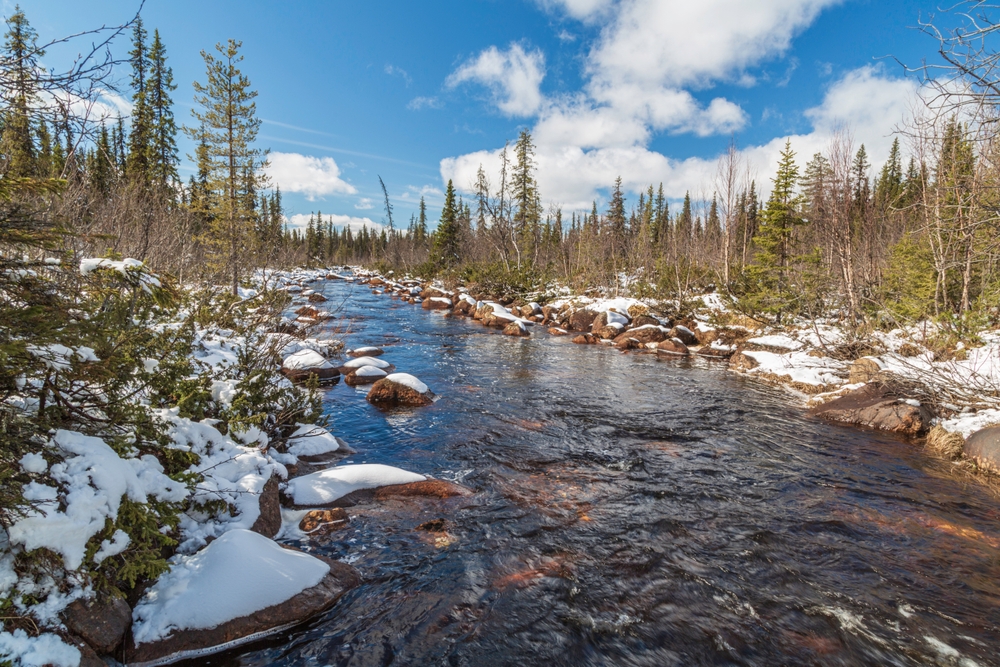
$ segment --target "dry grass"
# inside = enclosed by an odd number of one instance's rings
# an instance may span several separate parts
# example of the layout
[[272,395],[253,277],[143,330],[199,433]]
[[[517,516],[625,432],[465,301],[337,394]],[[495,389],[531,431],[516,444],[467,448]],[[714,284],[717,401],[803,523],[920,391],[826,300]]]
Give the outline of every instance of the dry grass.
[[964,439],[960,434],[947,431],[939,425],[935,425],[928,434],[926,441],[926,447],[930,449],[939,455],[949,459],[957,459],[963,454]]

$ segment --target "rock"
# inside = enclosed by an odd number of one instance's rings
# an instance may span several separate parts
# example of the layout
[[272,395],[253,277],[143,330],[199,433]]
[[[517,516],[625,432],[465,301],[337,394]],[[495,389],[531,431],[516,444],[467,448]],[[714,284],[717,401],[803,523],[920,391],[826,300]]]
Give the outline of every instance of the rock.
[[307,380],[311,375],[315,375],[320,381],[329,383],[339,381],[340,371],[325,358],[317,352],[306,349],[297,352],[287,357],[283,362],[281,371],[290,379],[298,382]]
[[849,383],[853,384],[866,383],[870,382],[876,379],[882,371],[882,365],[877,359],[870,357],[866,357],[855,360],[849,368]]
[[442,297],[433,297],[424,300],[422,304],[422,309],[433,310],[448,310],[452,308],[452,302],[450,299]]
[[553,306],[543,306],[542,309],[542,314],[545,321],[555,321],[558,315],[559,310]]
[[344,380],[347,385],[353,387],[370,385],[387,376],[388,374],[385,370],[369,366],[366,366],[361,368],[353,369],[344,376]]
[[350,521],[346,511],[342,508],[333,508],[329,509],[321,509],[311,510],[299,521],[299,527],[303,532],[310,533],[316,532],[321,534],[343,529],[348,527]]
[[108,600],[92,601],[76,600],[63,611],[61,618],[68,629],[83,640],[99,654],[112,654],[121,643],[132,621],[132,610],[124,599],[116,597]]
[[294,311],[297,315],[314,319],[318,319],[320,313],[315,307],[309,306],[302,306]]
[[502,334],[507,336],[522,337],[528,337],[529,335],[527,329],[523,323],[516,321],[512,321],[503,329]]
[[591,326],[591,333],[597,334],[599,330],[603,329],[609,325],[618,325],[619,332],[625,329],[631,321],[628,317],[613,311],[605,311],[597,315]]
[[328,564],[331,570],[317,585],[306,589],[284,602],[227,622],[211,629],[195,630],[176,630],[164,639],[135,646],[131,639],[126,645],[125,658],[127,664],[156,661],[160,664],[198,657],[235,646],[244,641],[251,641],[272,632],[287,628],[305,621],[328,609],[347,591],[358,586],[362,580],[357,571],[349,565],[318,555],[313,555]]
[[608,340],[612,340],[618,337],[622,332],[622,327],[618,327],[611,325],[607,325],[594,331],[591,333],[601,339]]
[[813,415],[826,419],[869,427],[874,429],[915,436],[920,434],[928,429],[933,416],[924,405],[912,405],[884,388],[868,385],[811,410]]
[[372,357],[362,356],[348,361],[338,368],[339,372],[346,375],[364,367],[370,367],[382,370],[387,374],[391,373],[395,370],[395,366],[382,359]]
[[660,327],[661,325],[660,321],[656,318],[646,314],[636,316],[632,319],[631,328],[637,328],[649,325]]
[[699,345],[706,346],[719,339],[719,332],[715,329],[711,329],[707,331],[704,331],[697,327],[693,332]]
[[697,354],[700,356],[712,359],[726,360],[731,358],[736,352],[735,348],[731,348],[723,346],[718,346],[704,345],[697,350]]
[[419,295],[425,300],[433,298],[446,298],[450,296],[447,292],[434,287],[428,286],[421,291]]
[[280,510],[279,487],[280,478],[272,475],[263,488],[259,499],[260,515],[249,530],[272,539],[280,530],[282,521]]
[[698,340],[693,331],[682,325],[677,325],[671,329],[669,333],[667,334],[669,338],[677,338],[686,346],[698,345]]
[[347,355],[353,358],[364,357],[378,357],[385,353],[381,348],[370,346],[366,347],[362,347],[347,351]]
[[916,357],[921,355],[926,351],[920,347],[911,343],[903,343],[898,350],[898,354],[904,357]]
[[572,331],[589,331],[593,323],[597,316],[594,312],[584,309],[580,309],[571,313],[568,322],[568,329]]
[[689,354],[688,348],[680,340],[674,339],[667,339],[657,343],[657,351],[677,355],[681,355],[685,356]]
[[641,347],[640,343],[637,339],[630,337],[626,334],[624,334],[615,339],[615,347],[622,351],[637,349]]
[[[433,396],[427,387],[411,376],[404,374],[394,374],[378,380],[372,386],[367,396],[367,400],[371,403],[384,407],[408,406],[417,407],[433,404]],[[417,384],[409,382],[405,378],[412,378]],[[405,376],[401,383],[400,376]]]
[[640,343],[644,345],[648,343],[658,343],[665,340],[667,336],[665,331],[658,325],[645,325],[641,327],[630,329],[620,335],[614,339],[616,344],[621,340],[627,337],[636,339]]
[[736,371],[744,371],[751,370],[758,367],[759,363],[752,357],[744,354],[742,350],[738,350],[730,357],[729,369]]
[[319,293],[313,293],[308,296],[308,301],[313,302],[326,302],[327,298],[323,295]]
[[633,319],[642,316],[647,316],[649,313],[649,307],[645,304],[639,302],[628,306],[627,311],[628,316]]
[[557,327],[551,327],[548,329],[548,333],[555,336],[564,336],[570,333],[564,329]]
[[107,667],[107,664],[98,655],[93,648],[82,639],[74,635],[67,635],[62,637],[63,641],[76,647],[80,652],[80,658],[79,667]]
[[573,338],[572,342],[576,344],[596,344],[600,339],[593,335],[588,333],[584,333],[586,334],[581,334]]
[[357,490],[347,494],[336,501],[336,507],[351,507],[358,504],[376,501],[382,501],[394,498],[413,497],[422,497],[442,499],[454,497],[467,497],[473,494],[472,490],[458,484],[443,480],[431,479],[403,484],[388,485],[375,488]]
[[476,308],[476,304],[466,299],[461,299],[457,302],[454,311],[469,316],[473,315]]
[[965,456],[973,460],[980,466],[995,472],[1000,472],[1000,426],[990,426],[973,433],[965,442],[963,449]]

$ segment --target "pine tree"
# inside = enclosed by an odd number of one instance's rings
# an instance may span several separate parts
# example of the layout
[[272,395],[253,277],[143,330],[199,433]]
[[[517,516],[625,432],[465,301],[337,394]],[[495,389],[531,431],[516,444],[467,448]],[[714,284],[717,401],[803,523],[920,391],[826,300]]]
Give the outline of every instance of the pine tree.
[[425,198],[421,196],[419,208],[419,214],[418,223],[416,229],[416,239],[419,244],[424,244],[428,236],[427,216]]
[[683,244],[689,242],[692,237],[693,231],[693,226],[692,207],[690,193],[686,191],[681,212],[677,220],[676,227],[676,233],[678,238],[678,242]]
[[143,26],[141,18],[137,18],[133,31],[133,47],[129,54],[132,67],[131,85],[133,90],[133,105],[126,163],[126,173],[130,179],[143,184],[148,183],[151,175],[152,131],[153,122],[149,105],[147,92],[150,63],[146,43],[147,33]]
[[37,153],[32,130],[31,106],[38,96],[36,73],[39,66],[38,61],[45,53],[37,48],[37,34],[18,5],[13,13],[6,21],[8,29],[3,46],[4,76],[5,80],[4,91],[6,107],[3,111],[0,147],[6,159],[6,177],[13,178],[38,176]]
[[620,176],[616,178],[612,192],[607,215],[607,221],[609,225],[612,236],[612,249],[615,256],[618,257],[624,255],[625,243],[625,200],[622,188],[622,180]]
[[526,254],[531,253],[541,215],[540,198],[534,176],[535,163],[534,158],[534,147],[530,133],[527,129],[522,129],[514,148],[515,162],[511,178],[511,197],[514,208],[514,230],[519,241],[518,254],[518,266],[520,266],[522,253]]
[[781,153],[771,195],[763,212],[761,224],[753,240],[757,251],[753,263],[747,268],[751,286],[743,298],[748,306],[758,313],[772,315],[779,324],[784,314],[794,307],[797,297],[791,278],[791,267],[793,256],[792,240],[795,228],[804,223],[799,214],[800,198],[795,191],[799,176],[794,154],[789,140]]
[[218,56],[202,51],[206,66],[206,84],[195,82],[195,100],[199,107],[192,112],[200,127],[184,129],[193,139],[205,141],[209,173],[208,188],[215,196],[210,203],[213,216],[207,239],[212,251],[212,259],[218,271],[228,274],[234,296],[238,293],[240,275],[246,270],[253,251],[253,230],[255,226],[256,206],[247,207],[246,193],[258,191],[264,183],[260,170],[266,163],[267,151],[254,147],[261,121],[256,117],[255,92],[250,89],[250,80],[236,67],[244,58],[238,54],[242,43],[230,39],[227,44],[216,44]]
[[150,154],[151,159],[150,174],[152,181],[161,186],[166,186],[177,180],[177,166],[179,161],[177,152],[176,137],[177,128],[175,122],[170,94],[175,88],[172,69],[166,64],[166,51],[159,34],[158,30],[154,30],[153,42],[149,50],[149,74],[146,97],[151,123]]
[[446,190],[445,201],[439,223],[434,235],[434,254],[433,261],[439,266],[448,267],[457,263],[460,258],[460,249],[459,245],[460,233],[456,196],[452,181],[449,180]]

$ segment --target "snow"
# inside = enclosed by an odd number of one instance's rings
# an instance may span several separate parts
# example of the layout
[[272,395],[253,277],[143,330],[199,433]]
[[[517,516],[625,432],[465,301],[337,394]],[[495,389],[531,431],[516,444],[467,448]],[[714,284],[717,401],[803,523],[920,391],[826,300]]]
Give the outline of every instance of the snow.
[[46,366],[55,371],[65,371],[70,369],[73,360],[92,362],[99,361],[93,349],[88,347],[70,348],[60,344],[51,344],[43,346],[28,345],[26,348],[29,353],[43,362]]
[[122,530],[118,529],[113,535],[111,540],[103,540],[99,548],[94,557],[94,562],[99,564],[108,557],[120,554],[127,548],[131,541],[130,536]]
[[[10,544],[21,544],[27,551],[44,547],[62,555],[66,569],[79,569],[84,562],[87,542],[104,529],[107,519],[115,520],[123,497],[141,503],[147,502],[147,490],[161,499],[183,499],[187,494],[184,485],[165,476],[144,459],[123,460],[101,439],[66,430],[57,430],[49,445],[68,456],[65,460],[51,466],[51,477],[62,487],[54,492],[34,482],[25,486],[25,492],[36,497],[39,502],[26,516],[9,527]],[[60,489],[65,510],[61,510],[57,497]]]
[[404,373],[392,373],[394,374],[387,375],[385,379],[407,387],[421,394],[426,394],[429,390],[425,384],[412,375]]
[[299,428],[288,438],[288,453],[297,456],[311,456],[324,454],[339,450],[339,444],[335,437],[324,428],[312,425],[298,424]]
[[285,491],[293,500],[294,504],[302,506],[316,506],[327,505],[356,490],[376,488],[384,486],[424,481],[426,478],[422,475],[382,464],[358,464],[331,468],[290,480]]
[[18,665],[22,667],[41,667],[45,666],[60,667],[78,667],[81,659],[81,653],[78,649],[63,642],[61,638],[54,634],[44,633],[36,637],[29,637],[24,630],[17,629],[12,633],[0,631],[0,658],[12,660],[14,665]]
[[39,474],[43,473],[48,469],[48,465],[43,456],[39,453],[28,453],[23,456],[19,462],[22,468],[29,473]]
[[227,622],[279,604],[320,583],[329,571],[329,564],[307,554],[283,548],[271,540],[248,530],[231,530],[194,555],[172,557],[170,571],[162,575],[135,607],[133,614],[133,636],[136,646],[168,637],[175,630],[211,629]]
[[304,349],[294,353],[283,360],[283,367],[290,370],[321,369],[333,368],[333,366],[327,359],[317,352],[311,349]]
[[803,343],[786,335],[773,334],[775,335],[769,335],[761,336],[749,339],[747,343],[758,345],[766,347],[777,348],[792,351],[800,350],[804,347]]
[[80,271],[81,275],[87,275],[100,268],[111,268],[124,274],[127,269],[139,268],[143,266],[143,262],[135,259],[126,259],[118,261],[105,258],[87,258],[80,261]]
[[384,377],[388,374],[384,370],[371,366],[364,366],[355,370],[354,373],[356,376],[369,378],[374,377],[379,378]]
[[381,359],[363,356],[351,360],[343,364],[343,368],[354,369],[369,366],[381,369],[388,368],[391,364]]
[[958,433],[967,438],[972,434],[980,430],[989,426],[1000,424],[1000,409],[986,409],[981,411],[957,415],[956,417],[946,420],[939,421],[939,425],[947,431]]
[[839,385],[845,381],[836,372],[846,369],[845,363],[826,358],[819,358],[810,356],[805,352],[794,352],[790,354],[777,354],[769,352],[747,351],[744,355],[758,362],[757,367],[748,371],[749,374],[767,373],[778,376],[785,376],[792,382],[818,386],[823,385]]
[[441,297],[431,297],[429,301],[446,304],[448,306],[452,305],[452,300],[447,298]]
[[372,346],[365,346],[350,351],[351,354],[366,356],[372,353],[380,352],[380,348]]

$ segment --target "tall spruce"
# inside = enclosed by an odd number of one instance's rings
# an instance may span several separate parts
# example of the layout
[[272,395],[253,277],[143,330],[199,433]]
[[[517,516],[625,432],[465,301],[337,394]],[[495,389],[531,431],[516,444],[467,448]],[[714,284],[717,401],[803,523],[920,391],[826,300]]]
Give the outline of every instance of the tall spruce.
[[38,96],[36,72],[39,66],[38,61],[45,53],[37,47],[37,35],[18,4],[14,12],[6,21],[7,27],[3,47],[4,72],[3,93],[6,106],[2,115],[2,133],[0,137],[0,147],[5,159],[5,176],[12,178],[24,178],[38,175],[38,154],[33,134],[32,112]]
[[173,72],[166,62],[166,50],[161,40],[158,30],[154,30],[153,41],[149,50],[149,73],[147,84],[146,102],[151,122],[150,153],[150,178],[156,185],[167,186],[177,180],[178,151],[176,141],[177,128],[173,111],[171,93],[177,88],[173,81]]
[[129,53],[132,68],[131,85],[133,90],[131,124],[128,142],[128,155],[126,161],[126,174],[133,181],[143,184],[150,182],[151,170],[153,121],[149,104],[147,90],[150,65],[146,41],[148,36],[140,16],[135,22],[132,35],[132,48]]
[[440,266],[447,267],[455,265],[460,259],[460,245],[459,211],[457,206],[455,189],[450,179],[446,189],[444,204],[437,229],[434,234],[434,262]]

